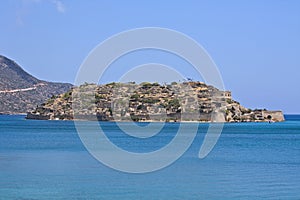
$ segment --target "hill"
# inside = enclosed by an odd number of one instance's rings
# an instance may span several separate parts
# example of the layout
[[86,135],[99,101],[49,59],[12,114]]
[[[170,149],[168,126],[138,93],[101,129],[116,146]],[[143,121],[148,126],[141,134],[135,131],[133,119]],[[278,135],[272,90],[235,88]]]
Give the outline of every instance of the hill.
[[72,85],[67,83],[56,83],[39,80],[26,72],[14,61],[6,57],[0,55],[0,113],[11,114],[21,113],[25,113],[35,109],[37,105],[39,105],[52,96],[63,93],[71,89]]
[[74,120],[125,121],[131,120],[136,121],[191,121],[214,122],[222,122],[283,121],[284,117],[281,111],[268,111],[264,109],[257,110],[252,110],[244,107],[232,99],[230,91],[221,91],[214,87],[201,82],[190,82],[165,84],[161,85],[157,83],[149,83],[145,82],[140,84],[130,83],[111,83],[103,85],[86,84],[73,88],[66,93],[53,97],[38,107],[32,112],[27,115],[27,119]]

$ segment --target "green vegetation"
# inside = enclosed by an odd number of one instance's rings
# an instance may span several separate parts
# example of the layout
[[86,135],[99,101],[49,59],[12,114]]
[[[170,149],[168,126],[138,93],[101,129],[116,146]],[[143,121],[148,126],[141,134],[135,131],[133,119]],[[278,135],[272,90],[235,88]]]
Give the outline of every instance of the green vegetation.
[[118,83],[112,82],[107,84],[105,85],[107,86],[114,86]]
[[148,82],[143,82],[142,84],[141,82],[142,88],[147,89],[151,88],[152,86],[152,84]]
[[168,106],[168,107],[179,108],[180,106],[179,100],[177,99],[171,99],[170,101],[169,99]]
[[136,93],[132,95],[131,98],[131,99],[135,99],[136,100],[140,98],[139,94]]
[[149,98],[146,98],[142,99],[143,104],[144,103],[153,104],[160,102],[160,100],[159,99]]
[[72,91],[70,91],[65,93],[64,92],[63,97],[66,101],[67,100],[70,98],[71,98],[72,94]]
[[232,104],[234,102],[230,99],[228,99],[225,101],[229,104]]

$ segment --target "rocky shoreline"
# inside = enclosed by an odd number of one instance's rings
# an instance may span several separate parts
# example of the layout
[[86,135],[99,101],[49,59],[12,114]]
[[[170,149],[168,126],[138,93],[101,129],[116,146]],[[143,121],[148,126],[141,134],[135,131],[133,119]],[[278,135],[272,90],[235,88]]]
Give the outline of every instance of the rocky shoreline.
[[157,83],[143,83],[139,84],[131,83],[111,83],[103,85],[86,84],[73,88],[66,93],[52,97],[32,111],[27,114],[26,119],[47,120],[86,120],[109,121],[117,121],[174,122],[264,122],[273,121],[275,122],[284,121],[284,117],[282,111],[269,111],[265,109],[258,109],[252,110],[244,107],[238,102],[233,100],[230,91],[221,91],[214,87],[201,82],[194,82],[175,83],[161,85]]

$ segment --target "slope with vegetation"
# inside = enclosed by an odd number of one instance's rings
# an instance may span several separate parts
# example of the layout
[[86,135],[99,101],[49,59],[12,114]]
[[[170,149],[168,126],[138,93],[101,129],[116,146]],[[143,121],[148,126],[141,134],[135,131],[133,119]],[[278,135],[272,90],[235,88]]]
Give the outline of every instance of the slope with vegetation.
[[52,96],[63,93],[71,89],[72,85],[67,83],[56,83],[39,80],[26,72],[15,62],[5,57],[0,55],[0,113],[12,114],[21,113],[25,113],[30,111],[34,109],[39,105]]

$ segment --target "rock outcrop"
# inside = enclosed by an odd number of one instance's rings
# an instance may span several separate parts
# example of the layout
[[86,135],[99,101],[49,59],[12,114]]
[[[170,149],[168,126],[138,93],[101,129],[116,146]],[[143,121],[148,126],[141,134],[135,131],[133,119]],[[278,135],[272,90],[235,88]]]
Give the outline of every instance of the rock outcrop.
[[252,110],[244,107],[232,99],[230,91],[221,91],[214,87],[205,84],[201,82],[190,82],[178,83],[174,82],[170,84],[161,85],[157,83],[143,83],[139,84],[131,83],[111,83],[104,85],[86,84],[73,88],[69,91],[60,95],[54,96],[44,103],[39,106],[32,112],[28,113],[27,118],[32,119],[67,120],[89,120],[112,121],[166,121],[170,122],[183,121],[222,122],[243,122],[280,121],[284,120],[282,111]]

